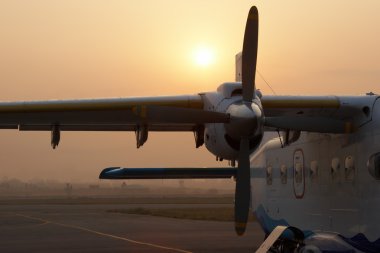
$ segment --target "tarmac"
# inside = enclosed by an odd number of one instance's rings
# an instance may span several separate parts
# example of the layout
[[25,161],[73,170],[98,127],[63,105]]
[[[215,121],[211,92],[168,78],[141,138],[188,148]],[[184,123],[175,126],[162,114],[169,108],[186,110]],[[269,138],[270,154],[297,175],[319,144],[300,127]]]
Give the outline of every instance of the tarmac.
[[152,208],[165,208],[189,206],[202,208],[202,205],[157,204],[89,205],[55,205],[33,204],[25,205],[20,204],[16,205],[0,205],[0,252],[118,252],[197,252],[201,253],[212,252],[254,252],[264,239],[264,235],[256,221],[249,223],[245,235],[240,237],[235,234],[233,222],[202,221],[157,217],[143,215],[112,213],[106,210],[141,207]]

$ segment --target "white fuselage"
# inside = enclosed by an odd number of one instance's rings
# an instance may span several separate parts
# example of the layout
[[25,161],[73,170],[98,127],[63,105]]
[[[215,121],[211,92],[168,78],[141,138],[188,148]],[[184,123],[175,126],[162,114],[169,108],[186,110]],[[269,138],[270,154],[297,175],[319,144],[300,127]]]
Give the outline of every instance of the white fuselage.
[[298,141],[283,148],[280,138],[272,133],[273,137],[251,156],[251,184],[252,208],[265,232],[269,233],[275,226],[287,224],[297,227],[307,233],[328,232],[337,233],[346,238],[352,238],[362,233],[371,243],[380,238],[380,181],[371,174],[369,168],[370,157],[380,151],[380,98],[373,104],[372,120],[361,126],[355,133],[339,135],[335,134],[302,133]]

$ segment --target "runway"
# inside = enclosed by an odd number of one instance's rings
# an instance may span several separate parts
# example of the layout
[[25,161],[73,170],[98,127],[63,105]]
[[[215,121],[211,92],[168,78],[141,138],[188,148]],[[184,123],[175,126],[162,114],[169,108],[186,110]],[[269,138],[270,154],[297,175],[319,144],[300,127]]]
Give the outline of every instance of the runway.
[[143,215],[111,213],[106,211],[115,208],[133,208],[137,207],[154,208],[165,208],[195,206],[201,208],[206,205],[198,204],[194,205],[186,204],[150,204],[86,205],[46,205],[42,204],[32,205],[2,205],[0,213],[0,252],[187,252],[253,252],[262,242],[264,235],[261,231],[258,224],[254,222],[250,223],[245,236],[241,237],[236,236],[234,230],[232,222],[199,221],[157,217]]

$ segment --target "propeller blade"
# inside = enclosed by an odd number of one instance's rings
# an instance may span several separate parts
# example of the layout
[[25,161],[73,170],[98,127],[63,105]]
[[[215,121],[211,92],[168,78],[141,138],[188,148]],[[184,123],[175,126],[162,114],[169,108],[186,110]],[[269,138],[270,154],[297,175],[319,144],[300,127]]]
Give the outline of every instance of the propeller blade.
[[243,138],[240,143],[240,151],[238,161],[238,166],[236,182],[235,201],[235,229],[236,233],[240,236],[244,234],[246,228],[246,224],[248,220],[249,209],[250,199],[250,158],[249,139]]
[[256,7],[252,6],[249,12],[246,25],[244,37],[242,56],[242,82],[243,96],[243,100],[247,102],[251,102],[255,91],[255,85],[256,65],[257,59],[258,37],[258,11]]

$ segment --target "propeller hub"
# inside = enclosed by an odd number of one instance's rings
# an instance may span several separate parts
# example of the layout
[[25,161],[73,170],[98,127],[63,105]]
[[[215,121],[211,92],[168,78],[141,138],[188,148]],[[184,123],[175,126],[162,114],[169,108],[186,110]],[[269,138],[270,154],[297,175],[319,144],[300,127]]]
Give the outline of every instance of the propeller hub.
[[230,115],[230,122],[225,124],[225,128],[228,135],[234,139],[239,140],[242,138],[251,138],[261,133],[260,128],[261,130],[262,114],[262,110],[257,104],[253,103],[248,103],[244,102],[240,104],[233,104],[229,107],[227,111]]

